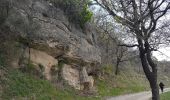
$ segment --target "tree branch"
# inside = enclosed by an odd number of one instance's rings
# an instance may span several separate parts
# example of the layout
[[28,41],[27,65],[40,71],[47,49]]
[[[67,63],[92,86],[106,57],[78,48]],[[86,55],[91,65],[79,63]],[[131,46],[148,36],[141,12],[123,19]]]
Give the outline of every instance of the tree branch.
[[119,16],[110,8],[109,7],[107,4],[103,4],[103,5],[97,0],[93,0],[97,2],[96,3],[104,9],[112,16],[114,16],[112,17],[120,23],[124,25],[130,26],[133,27],[133,23],[128,20],[123,18],[120,16]]
[[136,44],[133,45],[129,44],[121,44],[117,45],[120,46],[131,47],[138,47],[140,45]]

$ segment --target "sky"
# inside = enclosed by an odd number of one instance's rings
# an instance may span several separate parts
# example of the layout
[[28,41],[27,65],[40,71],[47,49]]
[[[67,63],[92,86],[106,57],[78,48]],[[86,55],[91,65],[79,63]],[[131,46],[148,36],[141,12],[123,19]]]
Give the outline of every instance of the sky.
[[[153,56],[155,56],[158,59],[158,61],[162,61],[162,60],[170,61],[170,47],[164,47],[164,48],[159,49],[159,51],[155,51],[155,52],[153,52]],[[159,52],[159,51],[161,51]],[[161,52],[161,53],[160,53]]]
[[[153,56],[157,58],[158,61],[164,61],[162,60],[170,61],[170,47],[164,47],[160,48],[158,51],[154,51],[153,53]],[[99,10],[100,7],[98,6],[92,6],[95,7],[90,9],[95,12],[95,11]],[[169,19],[170,17],[169,16],[170,16],[169,14],[168,17],[169,18],[165,17],[167,19]],[[94,8],[95,8],[95,9],[94,10]]]

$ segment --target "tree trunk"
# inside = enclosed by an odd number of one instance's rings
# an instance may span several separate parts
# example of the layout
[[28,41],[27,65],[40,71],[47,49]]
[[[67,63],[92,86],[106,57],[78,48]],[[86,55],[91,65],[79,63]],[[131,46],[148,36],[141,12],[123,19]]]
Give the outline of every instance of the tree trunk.
[[157,81],[155,80],[158,80],[153,78],[153,80],[148,82],[150,82],[150,84],[152,92],[152,100],[160,100],[159,92],[159,88],[157,84]]
[[[148,80],[149,81],[152,92],[152,100],[160,100],[159,93],[159,88],[157,84],[157,71],[150,72],[146,70],[146,67],[149,65],[142,64],[143,69]],[[142,61],[143,59],[145,58],[141,58],[141,60],[143,63],[144,61]],[[147,63],[146,62],[146,64],[147,64]],[[152,68],[152,70],[153,70],[153,69]]]
[[28,64],[30,67],[31,61],[31,55],[30,46],[28,46],[29,57],[28,58]]
[[139,53],[143,69],[146,76],[150,84],[151,89],[152,93],[152,100],[160,100],[159,92],[159,88],[157,84],[157,67],[154,63],[151,57],[151,51],[150,51],[148,42],[146,41],[144,45],[143,42],[140,40],[138,40],[139,46],[139,51],[140,51]]
[[118,75],[119,71],[119,61],[117,59],[116,66],[115,75]]

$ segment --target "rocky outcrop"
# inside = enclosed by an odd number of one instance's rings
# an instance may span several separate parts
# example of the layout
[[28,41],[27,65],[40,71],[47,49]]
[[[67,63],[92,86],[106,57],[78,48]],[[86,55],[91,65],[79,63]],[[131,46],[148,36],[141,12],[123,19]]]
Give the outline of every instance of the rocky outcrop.
[[92,90],[93,88],[94,80],[92,76],[89,76],[87,72],[85,67],[84,66],[81,72],[81,77],[82,75],[81,80],[83,82],[81,82],[83,85],[83,90]]
[[[78,73],[80,73],[82,67],[87,67],[87,74],[97,67],[97,65],[101,63],[101,54],[99,49],[96,43],[96,31],[92,28],[90,24],[86,24],[84,30],[75,26],[75,24],[69,22],[67,17],[61,9],[56,7],[51,3],[47,0],[1,0],[0,2],[4,2],[8,7],[6,14],[6,18],[5,16],[3,23],[1,23],[1,27],[8,27],[10,31],[22,38],[28,40],[25,46],[32,48],[31,50],[30,57],[31,61],[35,64],[42,64],[45,68],[45,77],[50,80],[50,72],[51,66],[57,64],[61,59],[67,61],[67,66],[66,64],[62,67],[63,73],[63,77],[69,84],[78,89],[80,89],[80,86],[75,84],[81,84],[79,81],[80,77]],[[7,8],[0,6],[3,10]],[[94,86],[92,81],[90,86]],[[93,81],[92,77],[90,77],[90,80]],[[2,14],[0,12],[0,17]],[[76,68],[73,66],[78,66]]]
[[79,70],[73,68],[69,65],[64,64],[63,68],[62,69],[62,75],[63,79],[67,81],[69,85],[73,86],[75,88],[80,90],[80,79]]
[[[63,11],[58,8],[56,8],[51,4],[50,3],[45,1],[46,0],[23,0],[23,1],[9,0],[13,3],[11,3],[12,7],[8,12],[8,18],[7,16],[5,23],[4,21],[4,25],[10,27],[10,29],[14,32],[18,33],[22,36],[26,38],[29,38],[34,42],[38,44],[42,44],[47,46],[50,48],[57,48],[52,51],[49,52],[53,52],[55,58],[56,57],[62,55],[64,55],[69,58],[75,58],[75,59],[79,58],[86,62],[101,62],[100,52],[98,48],[95,44],[95,31],[87,29],[83,32],[82,28],[77,29],[74,25],[75,24],[70,23],[67,18],[64,14]],[[61,50],[60,52],[58,51]]]
[[83,69],[74,68],[77,66],[72,66],[64,64],[62,70],[62,76],[68,83],[70,85],[77,89],[82,90],[91,90],[93,89],[94,81],[93,77],[88,75],[88,74],[85,67],[81,68]]
[[45,77],[45,79],[50,80],[51,80],[51,72],[52,66],[57,66],[58,64],[58,60],[56,59],[44,52],[37,50],[31,48],[30,50],[28,49],[25,50],[25,55],[24,53],[25,58],[30,59],[32,63],[38,67],[40,66],[44,67],[41,69],[43,69],[43,73]]

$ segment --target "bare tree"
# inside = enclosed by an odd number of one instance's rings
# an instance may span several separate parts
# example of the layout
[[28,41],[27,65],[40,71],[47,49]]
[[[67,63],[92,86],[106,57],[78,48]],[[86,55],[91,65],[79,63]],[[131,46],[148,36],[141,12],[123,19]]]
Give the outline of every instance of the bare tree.
[[116,52],[116,66],[114,67],[116,67],[115,71],[115,75],[119,75],[118,74],[120,70],[119,71],[119,66],[122,62],[129,61],[126,59],[125,61],[124,57],[125,57],[127,53],[127,49],[126,48],[117,46],[116,50],[115,54]]
[[[134,58],[134,56],[132,57],[128,56],[129,52],[127,47],[125,47],[119,46],[123,43],[122,38],[122,34],[119,34],[121,33],[115,31],[117,27],[120,27],[116,25],[112,22],[110,22],[111,18],[110,20],[109,17],[107,13],[104,13],[102,14],[103,11],[99,9],[94,15],[95,16],[95,20],[94,22],[96,23],[98,31],[99,30],[100,30],[99,33],[101,33],[100,39],[99,39],[100,41],[103,40],[105,48],[105,53],[104,53],[106,56],[107,63],[112,64],[114,64],[115,65],[113,69],[113,73],[116,75],[118,75],[120,71],[120,68],[119,68],[121,64]],[[104,48],[103,46],[102,48]]]
[[[167,30],[168,25],[169,27],[169,23],[168,23],[164,20],[170,8],[170,1],[168,0],[95,0],[98,5],[99,5],[107,11],[113,18],[114,19],[128,30],[131,36],[132,34],[136,41],[136,42],[129,44],[123,44],[120,46],[133,47],[138,47],[140,58],[144,72],[150,84],[150,85],[152,92],[152,100],[158,100],[160,99],[159,94],[159,89],[157,83],[157,66],[154,62],[152,58],[152,52],[158,49],[159,45],[168,43],[168,42],[164,40],[168,40],[169,36]],[[163,33],[162,29],[163,30],[165,31]]]

